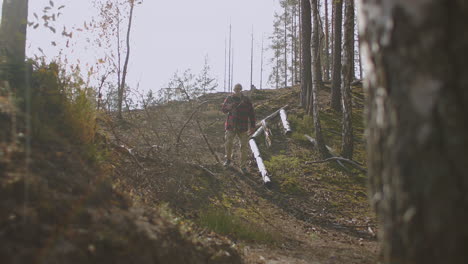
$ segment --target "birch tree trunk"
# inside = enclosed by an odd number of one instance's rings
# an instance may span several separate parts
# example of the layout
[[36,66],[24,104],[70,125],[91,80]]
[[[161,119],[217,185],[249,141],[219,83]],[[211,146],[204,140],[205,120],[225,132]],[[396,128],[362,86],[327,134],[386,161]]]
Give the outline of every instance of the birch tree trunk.
[[381,228],[379,238],[382,243],[383,263],[417,264],[446,263],[466,263],[468,256],[468,151],[468,55],[468,36],[463,34],[468,26],[468,3],[463,0],[420,0],[410,1],[388,0],[360,0],[360,28],[362,50],[366,65],[367,119],[368,163],[372,203],[378,215]]
[[347,0],[345,3],[344,38],[343,48],[342,79],[341,91],[342,95],[341,101],[342,101],[343,116],[342,127],[342,139],[341,156],[345,158],[352,159],[353,153],[353,137],[352,116],[351,83],[353,78],[353,74],[352,67],[353,69],[354,51],[354,0]]
[[301,76],[301,104],[305,109],[309,109],[309,103],[308,99],[310,94],[312,90],[311,62],[311,52],[310,48],[311,36],[311,8],[309,0],[301,0],[301,55],[302,53],[301,68],[302,71]]
[[288,22],[288,15],[287,6],[285,3],[284,12],[284,79],[284,87],[287,87],[288,85],[288,63],[287,59],[288,51],[288,40],[287,36]]
[[[320,45],[320,41],[319,37],[321,32],[319,24],[319,16],[318,5],[317,0],[311,0],[311,6],[313,17],[313,21],[312,23],[313,27],[311,40],[312,48],[312,78],[313,82],[312,84],[313,88],[319,90],[322,84],[322,77],[321,70],[322,70],[320,57],[321,51]],[[310,100],[308,111],[309,114],[313,114],[313,108],[316,98],[314,98],[313,91],[309,96],[308,100]]]
[[343,0],[334,0],[333,4],[334,26],[333,24],[334,30],[333,57],[332,70],[332,75],[331,98],[331,107],[336,111],[341,111],[341,60],[342,30],[342,12]]

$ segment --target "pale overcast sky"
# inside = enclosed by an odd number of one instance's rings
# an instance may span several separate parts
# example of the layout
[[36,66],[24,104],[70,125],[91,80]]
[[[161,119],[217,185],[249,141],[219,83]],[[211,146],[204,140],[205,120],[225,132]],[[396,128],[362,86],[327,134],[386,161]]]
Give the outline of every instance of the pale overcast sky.
[[[232,24],[232,34],[234,53],[234,83],[242,83],[247,90],[250,82],[250,47],[252,25],[254,29],[254,84],[259,88],[260,72],[260,52],[262,35],[264,35],[265,49],[269,43],[268,39],[273,27],[273,12],[279,8],[278,0],[186,0],[172,1],[144,0],[142,5],[135,7],[135,17],[131,39],[132,49],[128,80],[129,85],[134,86],[139,82],[142,89],[155,91],[167,84],[170,78],[175,71],[181,72],[189,67],[196,74],[202,69],[205,55],[208,54],[213,76],[217,77],[220,86],[219,90],[223,91],[224,69],[225,40],[228,36],[230,20]],[[82,27],[83,21],[89,19],[94,13],[91,0],[54,0],[55,7],[62,5],[67,6],[62,10],[64,14],[56,24],[57,32],[61,32],[64,25],[69,29],[73,26]],[[42,48],[48,57],[58,54],[58,48],[54,48],[49,44],[52,40],[63,46],[66,40],[59,38],[59,34],[52,34],[48,29],[36,30],[28,28],[28,57],[38,52],[38,47]],[[48,5],[49,0],[29,0],[29,21],[34,20],[33,13],[41,14],[44,7]],[[73,52],[76,56],[80,57],[82,62],[88,60],[93,51],[77,47],[63,51],[67,54]],[[270,71],[267,65],[263,77],[264,88]],[[265,53],[265,65],[270,57],[269,53]]]

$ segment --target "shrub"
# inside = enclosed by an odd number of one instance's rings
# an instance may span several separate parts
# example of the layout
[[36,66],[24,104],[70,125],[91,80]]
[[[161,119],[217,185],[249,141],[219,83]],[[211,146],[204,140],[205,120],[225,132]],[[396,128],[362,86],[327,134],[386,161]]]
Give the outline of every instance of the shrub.
[[33,62],[33,69],[31,79],[31,111],[32,135],[35,140],[42,142],[62,142],[67,141],[81,147],[87,157],[94,161],[102,160],[104,155],[101,147],[95,142],[96,130],[96,111],[94,99],[94,91],[86,86],[80,75],[79,70],[69,74],[56,63]]

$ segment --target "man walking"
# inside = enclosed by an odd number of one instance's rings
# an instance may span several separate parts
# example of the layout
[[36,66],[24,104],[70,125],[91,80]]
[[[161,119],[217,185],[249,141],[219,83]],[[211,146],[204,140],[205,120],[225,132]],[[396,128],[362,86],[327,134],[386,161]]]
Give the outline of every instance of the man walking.
[[222,111],[227,114],[227,118],[225,124],[225,159],[224,166],[229,166],[232,158],[232,150],[234,139],[237,136],[240,142],[241,158],[240,168],[243,173],[247,172],[246,166],[248,154],[248,144],[249,136],[255,131],[255,115],[253,106],[249,98],[242,94],[242,85],[237,83],[234,87],[234,93],[226,98],[222,106]]

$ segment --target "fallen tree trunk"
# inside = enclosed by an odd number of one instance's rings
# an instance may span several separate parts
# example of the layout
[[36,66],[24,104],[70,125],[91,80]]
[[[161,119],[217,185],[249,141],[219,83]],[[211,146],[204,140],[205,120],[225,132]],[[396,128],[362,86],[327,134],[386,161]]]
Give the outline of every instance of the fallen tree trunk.
[[[314,148],[317,148],[317,143],[315,139],[306,134],[304,136],[313,144]],[[340,160],[336,160],[337,163],[344,169],[349,172],[348,168],[345,167]],[[326,145],[327,150],[329,151],[332,156],[337,156],[333,153],[333,149],[330,147]]]
[[[304,136],[313,144],[315,148],[317,147],[317,143],[315,139],[306,134]],[[332,152],[333,149],[331,147],[327,146],[326,147],[331,154],[333,155]]]
[[251,138],[249,141],[250,149],[251,147],[252,153],[253,153],[257,163],[257,165],[262,176],[262,177],[264,184],[268,184],[271,182],[270,177],[270,176],[268,173],[261,157],[259,149],[256,143],[254,138]]
[[288,119],[287,121],[287,116],[286,112],[284,108],[281,108],[279,114],[280,112],[280,116],[284,129],[284,134],[287,135],[291,133],[292,131],[291,127],[290,126]]
[[259,136],[264,130],[263,126],[261,126],[253,133],[255,134],[252,134],[250,138],[255,138]]
[[133,153],[131,149],[124,146],[125,145],[120,145],[113,143],[114,148],[120,152],[128,155],[133,158],[133,159],[138,166],[142,169],[144,169],[144,168],[137,158]]
[[289,105],[285,105],[268,116],[256,123],[256,127],[258,127],[262,125],[262,122],[266,122],[271,119],[277,116],[281,110],[287,108],[288,106]]
[[265,139],[266,145],[268,148],[271,147],[272,143],[271,139],[270,135],[271,137],[271,132],[268,128],[266,123],[263,119],[262,122],[262,127],[265,135]]
[[341,157],[340,157],[334,156],[336,157],[333,157],[318,161],[310,161],[305,163],[307,164],[322,163],[326,162],[335,161],[343,161],[348,163],[354,166],[362,172],[367,173],[367,170],[361,166],[356,162],[352,160]]
[[[361,166],[356,162],[352,160],[337,156],[332,152],[332,148],[328,146],[326,146],[329,151],[333,156],[333,157],[318,161],[313,161],[307,162],[307,164],[320,163],[328,162],[331,161],[335,161],[342,167],[346,170],[349,171],[342,163],[342,161],[346,162],[353,165],[361,171],[367,173],[367,170]],[[308,135],[307,134],[303,135],[316,147],[316,140]]]

